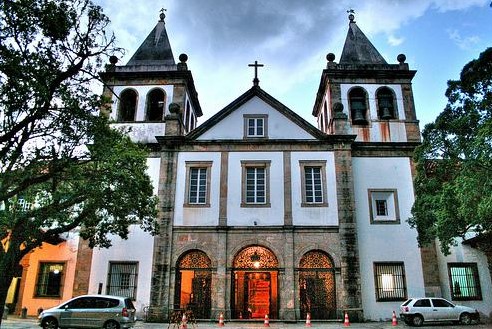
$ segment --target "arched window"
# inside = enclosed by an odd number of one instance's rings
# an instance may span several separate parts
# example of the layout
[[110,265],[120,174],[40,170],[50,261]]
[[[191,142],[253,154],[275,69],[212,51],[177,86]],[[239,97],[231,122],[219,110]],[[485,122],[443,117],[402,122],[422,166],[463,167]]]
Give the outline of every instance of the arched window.
[[153,89],[148,93],[147,98],[147,105],[146,116],[148,121],[162,121],[163,119],[165,103],[165,96],[164,92],[160,89]]
[[352,124],[358,125],[362,125],[367,124],[367,110],[366,93],[364,89],[359,87],[356,87],[351,90],[348,95],[351,114]]
[[135,116],[137,104],[137,98],[138,96],[136,91],[131,89],[125,89],[120,95],[119,109],[118,114],[118,121],[135,121]]
[[393,93],[391,89],[387,87],[383,87],[377,90],[376,96],[378,104],[378,118],[381,120],[385,120],[396,119],[396,113],[395,98]]

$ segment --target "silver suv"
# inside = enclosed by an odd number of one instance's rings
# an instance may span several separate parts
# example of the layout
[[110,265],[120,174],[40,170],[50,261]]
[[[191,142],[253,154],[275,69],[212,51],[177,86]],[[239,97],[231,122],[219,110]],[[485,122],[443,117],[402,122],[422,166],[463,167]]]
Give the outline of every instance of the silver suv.
[[445,299],[441,298],[411,298],[404,302],[400,307],[400,316],[407,325],[422,326],[424,321],[435,322],[460,322],[463,324],[469,324],[474,320],[478,321],[481,319],[478,311],[469,307],[457,305],[453,304]]
[[38,318],[39,325],[45,329],[70,328],[100,328],[111,329],[130,328],[134,326],[135,320],[135,309],[130,298],[106,295],[83,295],[72,299],[58,306],[42,311]]

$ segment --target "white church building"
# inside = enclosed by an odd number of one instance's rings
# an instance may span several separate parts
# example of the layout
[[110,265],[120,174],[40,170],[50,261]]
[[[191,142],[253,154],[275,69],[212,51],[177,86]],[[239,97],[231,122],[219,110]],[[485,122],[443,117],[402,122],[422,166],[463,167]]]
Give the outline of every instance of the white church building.
[[[330,52],[321,77],[312,112],[318,123],[315,127],[261,88],[256,74],[252,87],[206,121],[197,125],[202,112],[191,72],[187,68],[187,55],[181,54],[176,65],[161,13],[161,19],[126,65],[110,64],[101,76],[105,82],[104,94],[113,100],[106,110],[114,121],[114,127],[129,128],[132,138],[147,145],[151,151],[148,160],[148,172],[153,181],[155,194],[159,197],[159,235],[152,236],[134,227],[127,241],[116,239],[110,249],[83,250],[84,271],[78,273],[88,281],[86,291],[73,289],[73,293],[107,293],[132,297],[140,315],[150,320],[166,320],[175,310],[190,309],[198,319],[217,319],[221,312],[228,319],[275,319],[287,321],[304,321],[308,312],[313,320],[341,319],[346,311],[352,321],[388,319],[408,297],[441,296],[478,309],[485,318],[492,313],[491,257],[471,243],[458,245],[449,257],[442,255],[436,246],[418,248],[416,231],[407,223],[414,200],[413,178],[415,174],[412,155],[421,138],[413,99],[412,80],[417,71],[410,70],[404,55],[399,55],[396,64],[388,64],[359,28],[350,14],[347,37],[339,60]],[[466,296],[454,294],[452,283],[457,280],[475,288]]]

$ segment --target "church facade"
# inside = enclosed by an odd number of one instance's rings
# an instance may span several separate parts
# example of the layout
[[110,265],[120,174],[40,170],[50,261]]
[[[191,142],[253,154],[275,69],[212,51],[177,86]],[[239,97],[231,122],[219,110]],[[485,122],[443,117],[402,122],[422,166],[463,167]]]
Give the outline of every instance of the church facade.
[[[408,296],[441,295],[440,287],[432,286],[433,262],[417,245],[416,233],[407,223],[414,198],[412,154],[420,139],[411,85],[415,73],[400,54],[397,64],[388,64],[355,23],[354,15],[350,15],[349,28],[340,60],[329,54],[321,78],[312,113],[318,122],[316,128],[262,89],[256,74],[252,87],[201,125],[195,127],[201,110],[184,54],[175,65],[162,18],[127,65],[110,67],[103,75],[113,99],[111,114],[117,125],[130,126],[135,139],[154,146],[148,165],[161,203],[159,217],[161,231],[156,237],[122,242],[109,250],[94,251],[89,289],[110,284],[106,278],[113,267],[117,273],[132,258],[134,272],[153,278],[137,289],[149,317],[165,318],[175,310],[191,308],[199,319],[217,318],[220,313],[231,319],[263,319],[267,314],[271,319],[304,320],[309,312],[312,319],[340,319],[346,311],[352,319],[386,319]],[[163,105],[155,123],[149,119],[153,94],[161,91],[157,101]],[[125,93],[134,92],[131,114],[126,120]],[[116,253],[133,254],[119,265]]]
[[463,281],[473,288],[465,302],[487,316],[491,314],[492,287],[486,254],[469,245],[459,245],[450,256],[443,256],[436,247],[418,248],[416,231],[407,224],[414,198],[412,153],[421,140],[413,99],[412,80],[416,71],[410,70],[404,55],[399,55],[396,64],[388,64],[355,23],[354,15],[350,15],[347,37],[339,60],[332,54],[327,55],[312,113],[318,123],[315,127],[262,89],[256,74],[252,87],[199,126],[202,111],[191,72],[187,68],[187,56],[183,54],[175,64],[162,13],[161,19],[126,65],[111,63],[101,75],[105,83],[104,94],[114,101],[103,110],[114,120],[114,127],[127,129],[134,140],[146,144],[149,149],[148,171],[159,199],[159,234],[152,236],[133,227],[128,240],[114,239],[112,248],[88,250],[80,241],[75,282],[88,281],[88,286],[73,290],[73,295],[84,293],[106,293],[133,297],[140,316],[150,320],[167,320],[174,310],[191,309],[198,319],[218,319],[220,312],[228,319],[277,319],[287,321],[305,320],[308,313],[315,320],[342,319],[346,311],[352,321],[389,319],[403,301],[412,296],[441,296],[457,301],[452,282]]

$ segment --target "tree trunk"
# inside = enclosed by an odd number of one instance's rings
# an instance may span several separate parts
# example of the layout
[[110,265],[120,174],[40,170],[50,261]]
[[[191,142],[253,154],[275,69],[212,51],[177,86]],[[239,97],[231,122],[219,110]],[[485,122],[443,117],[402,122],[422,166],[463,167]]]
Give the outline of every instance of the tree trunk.
[[13,278],[13,268],[7,265],[5,261],[6,256],[4,253],[3,258],[0,262],[0,273],[2,273],[2,275],[0,275],[0,327],[2,322],[4,310],[5,303],[7,295],[11,282]]

